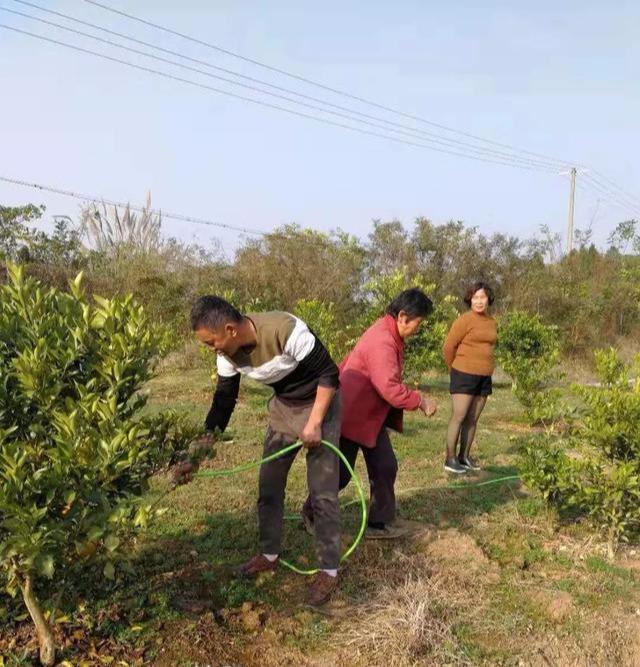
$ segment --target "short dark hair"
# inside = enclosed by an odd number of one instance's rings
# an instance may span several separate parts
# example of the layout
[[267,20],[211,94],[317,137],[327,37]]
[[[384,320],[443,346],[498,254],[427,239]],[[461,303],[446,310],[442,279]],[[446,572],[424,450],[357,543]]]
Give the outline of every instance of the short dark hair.
[[487,282],[481,281],[476,281],[468,287],[465,293],[464,301],[470,308],[473,295],[479,290],[483,290],[486,294],[488,298],[489,305],[492,305],[494,302],[494,291]]
[[243,321],[243,316],[234,306],[224,299],[220,297],[212,295],[206,295],[198,298],[191,310],[191,326],[193,331],[205,327],[212,330],[218,330],[226,324],[230,322],[238,324]]
[[418,317],[426,317],[432,313],[433,309],[433,303],[419,288],[410,288],[399,293],[387,307],[385,313],[397,317],[400,312],[404,311],[410,319]]

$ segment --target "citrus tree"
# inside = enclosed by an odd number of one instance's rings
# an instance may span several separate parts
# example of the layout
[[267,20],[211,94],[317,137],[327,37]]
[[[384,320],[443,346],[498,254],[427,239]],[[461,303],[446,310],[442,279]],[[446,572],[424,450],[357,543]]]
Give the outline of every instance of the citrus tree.
[[0,563],[7,592],[13,596],[21,594],[38,634],[41,664],[52,665],[56,659],[54,641],[38,596],[44,579],[53,587],[64,579],[63,572],[79,560],[102,559],[104,576],[113,579],[119,550],[127,532],[145,525],[152,510],[142,499],[149,477],[185,447],[193,434],[180,418],[171,413],[150,418],[139,416],[147,398],[139,390],[151,376],[154,362],[163,349],[162,334],[150,326],[142,309],[130,297],[89,300],[82,291],[80,275],[70,286],[69,293],[45,288],[25,275],[20,267],[9,266],[9,281],[0,288]]
[[560,341],[557,327],[545,324],[538,315],[517,311],[513,311],[502,316],[499,321],[499,333],[496,353],[497,359],[503,369],[512,378],[512,390],[524,408],[526,416],[531,423],[552,423],[563,409],[560,404],[561,393],[552,383],[559,378],[558,367],[560,356]]
[[585,515],[607,541],[608,556],[612,558],[620,541],[628,540],[640,533],[640,354],[633,364],[623,362],[614,349],[596,351],[596,371],[600,382],[594,386],[573,385],[573,390],[583,403],[580,417],[562,437],[549,433],[534,436],[524,448],[522,474],[526,482],[537,489],[551,502],[560,508]]
[[[436,302],[432,314],[425,319],[417,335],[409,339],[405,354],[405,373],[409,381],[418,382],[424,372],[434,369],[442,371],[446,368],[442,353],[442,347],[450,326],[458,314],[455,306],[456,298],[448,295]],[[410,272],[406,266],[387,275],[383,275],[375,278],[365,285],[365,293],[368,297],[367,308],[359,326],[362,331],[385,312],[386,308],[399,293],[406,289],[414,287],[420,289],[427,295],[433,295],[436,286],[428,283],[422,275]]]

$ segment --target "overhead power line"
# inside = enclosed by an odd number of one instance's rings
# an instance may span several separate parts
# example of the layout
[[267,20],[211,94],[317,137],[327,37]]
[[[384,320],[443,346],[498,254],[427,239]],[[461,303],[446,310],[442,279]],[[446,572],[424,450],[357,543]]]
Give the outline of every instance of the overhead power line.
[[592,168],[592,173],[597,175],[601,181],[607,183],[625,197],[633,201],[640,206],[640,197],[639,197],[628,192],[622,188],[609,178],[597,170]]
[[[348,91],[342,90],[280,68],[222,47],[209,41],[203,40],[118,9],[97,0],[84,0],[86,3],[141,24],[180,38],[264,69],[306,84],[387,112],[488,145],[507,149],[513,154],[527,155],[557,166],[557,168],[573,168],[590,169],[586,165],[517,147],[510,144],[489,139],[472,133],[459,130],[366,98]],[[592,180],[607,188],[614,188],[618,194],[618,199],[632,200],[636,206],[640,205],[640,198],[631,194],[597,170],[590,168]]]
[[451,138],[444,135],[386,119],[382,117],[361,112],[353,108],[335,104],[327,100],[312,96],[222,67],[205,60],[194,58],[181,52],[169,49],[93,23],[82,20],[68,14],[52,10],[26,0],[13,0],[19,4],[24,5],[63,19],[152,49],[235,77],[253,83],[257,83],[271,89],[300,98],[294,99],[282,96],[230,79],[214,75],[197,68],[186,67],[185,64],[158,57],[94,35],[24,13],[0,7],[4,11],[131,52],[179,67],[235,85],[239,86],[326,113],[334,113],[327,109],[305,104],[299,100],[307,100],[350,114],[333,114],[367,124],[362,118],[375,121],[388,127],[373,125],[387,131],[393,131],[444,146],[468,149],[477,154],[509,159],[531,165],[546,167],[550,170],[555,170],[564,165],[554,161],[535,159],[512,152],[505,151]]
[[[90,195],[46,185],[0,175],[0,182],[29,188],[44,192],[76,199],[85,202],[100,203],[120,208],[128,208],[132,211],[139,212],[145,212],[167,219],[224,229],[263,238],[268,240],[277,239],[290,239],[292,235],[281,231],[267,231],[229,224],[183,214],[165,211],[160,209],[132,205],[128,202],[119,201],[94,195]],[[315,245],[319,248],[326,249],[332,247],[331,233],[302,229],[300,233],[305,233],[305,243]]]
[[246,56],[222,47],[139,17],[94,0],[83,0],[87,3],[142,24],[173,35],[259,67],[352,100],[443,130],[478,141],[550,161],[566,167],[574,166],[572,162],[516,147],[512,145],[492,140],[467,132],[455,129],[447,126],[401,110],[381,104],[350,92],[338,89]]
[[540,170],[540,168],[516,162],[473,155],[441,148],[362,128],[331,120],[293,109],[274,104],[228,91],[172,74],[141,65],[89,49],[4,24],[0,24],[0,28],[12,31],[33,38],[106,60],[172,80],[268,108],[359,133],[384,139],[398,143],[465,158],[490,163],[513,167],[530,171]]
[[640,215],[640,205],[608,187],[601,182],[590,173],[589,170],[583,170],[581,174],[582,179],[589,188],[597,193],[605,199],[619,206],[635,213],[636,215]]
[[[283,112],[368,135],[459,157],[530,170],[553,172],[568,165],[581,168],[581,176],[586,176],[586,185],[604,199],[636,213],[640,212],[640,199],[629,193],[600,172],[567,160],[562,160],[451,128],[320,83],[239,54],[116,9],[95,0],[84,0],[89,4],[176,36],[330,92],[442,130],[472,139],[485,145],[471,143],[366,113],[237,72],[191,56],[74,17],[25,0],[13,0],[17,3],[120,38],[238,78],[265,86],[272,90],[267,90],[190,66],[50,21],[27,14],[0,7],[4,11],[117,48],[173,66],[177,67],[264,95],[322,113],[331,115],[381,131],[377,132],[335,121],[210,86],[162,71],[146,67],[85,48],[5,25],[1,27],[38,39],[190,85]],[[301,100],[308,100],[329,108],[319,107]],[[498,146],[509,151],[496,150],[487,146]],[[286,93],[294,98],[272,92],[274,90]],[[408,137],[418,141],[410,141],[401,137]]]
[[[141,55],[157,61],[184,69],[237,86],[284,101],[300,105],[306,108],[342,118],[387,132],[393,132],[431,144],[447,146],[458,144],[449,140],[431,139],[413,131],[407,131],[360,119],[350,113],[344,113],[327,109],[277,93],[214,74],[210,72],[159,56],[81,31],[60,24],[6,8],[0,7],[0,10],[16,15],[47,25],[118,48],[137,55]],[[511,161],[536,167],[552,173],[558,170],[552,166],[526,158],[512,157],[505,153],[505,157],[496,157],[502,161]],[[470,146],[465,149],[476,155],[494,157],[493,152]]]
[[122,208],[127,208],[138,213],[143,211],[169,219],[201,225],[210,226],[253,235],[265,236],[270,232],[228,224],[182,214],[169,212],[158,209],[141,207],[127,203],[93,195],[89,195],[45,185],[8,177],[0,176],[0,182],[27,187],[41,191],[73,198],[87,202],[102,203]]

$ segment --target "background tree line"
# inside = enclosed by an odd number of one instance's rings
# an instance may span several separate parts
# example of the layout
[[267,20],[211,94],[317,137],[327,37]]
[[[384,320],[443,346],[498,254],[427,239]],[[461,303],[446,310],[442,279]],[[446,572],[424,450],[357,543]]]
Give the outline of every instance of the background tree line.
[[497,314],[521,310],[557,327],[564,354],[589,359],[593,350],[604,346],[633,347],[640,338],[640,224],[634,220],[620,222],[604,249],[595,248],[588,232],[576,232],[576,249],[568,256],[562,253],[560,239],[544,226],[536,237],[525,239],[503,234],[487,235],[454,219],[441,225],[420,217],[407,227],[399,221],[374,221],[370,234],[363,241],[343,231],[324,233],[289,224],[262,237],[243,239],[231,261],[218,248],[185,243],[162,233],[162,220],[151,211],[149,200],[142,214],[94,204],[85,207],[77,223],[68,218],[56,218],[52,233],[39,232],[34,226],[46,213],[43,206],[0,207],[0,260],[19,262],[45,283],[63,288],[80,269],[84,271],[88,289],[106,296],[132,291],[152,318],[171,328],[178,342],[188,333],[186,313],[190,302],[201,292],[223,293],[243,309],[281,308],[305,315],[338,357],[381,310],[394,291],[410,284],[419,284],[431,294],[438,308],[432,329],[440,333],[463,305],[460,297],[469,281],[485,279],[495,287]]

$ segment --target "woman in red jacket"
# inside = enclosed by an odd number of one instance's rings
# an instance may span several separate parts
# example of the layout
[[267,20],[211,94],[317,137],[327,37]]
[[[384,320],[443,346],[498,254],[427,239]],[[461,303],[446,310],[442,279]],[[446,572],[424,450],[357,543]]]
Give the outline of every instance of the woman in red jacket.
[[[418,332],[421,323],[433,310],[432,302],[422,291],[414,288],[403,291],[389,305],[384,316],[375,322],[361,337],[352,351],[340,365],[340,382],[342,398],[342,420],[340,449],[353,467],[358,451],[362,450],[367,468],[370,485],[370,504],[366,537],[374,539],[395,538],[403,532],[391,525],[395,518],[396,510],[394,487],[398,465],[386,427],[402,432],[402,410],[421,410],[429,417],[438,409],[434,400],[408,388],[402,381],[405,340]],[[313,530],[313,509],[308,498],[302,513],[307,530]],[[341,465],[340,490],[351,480],[345,467]]]

